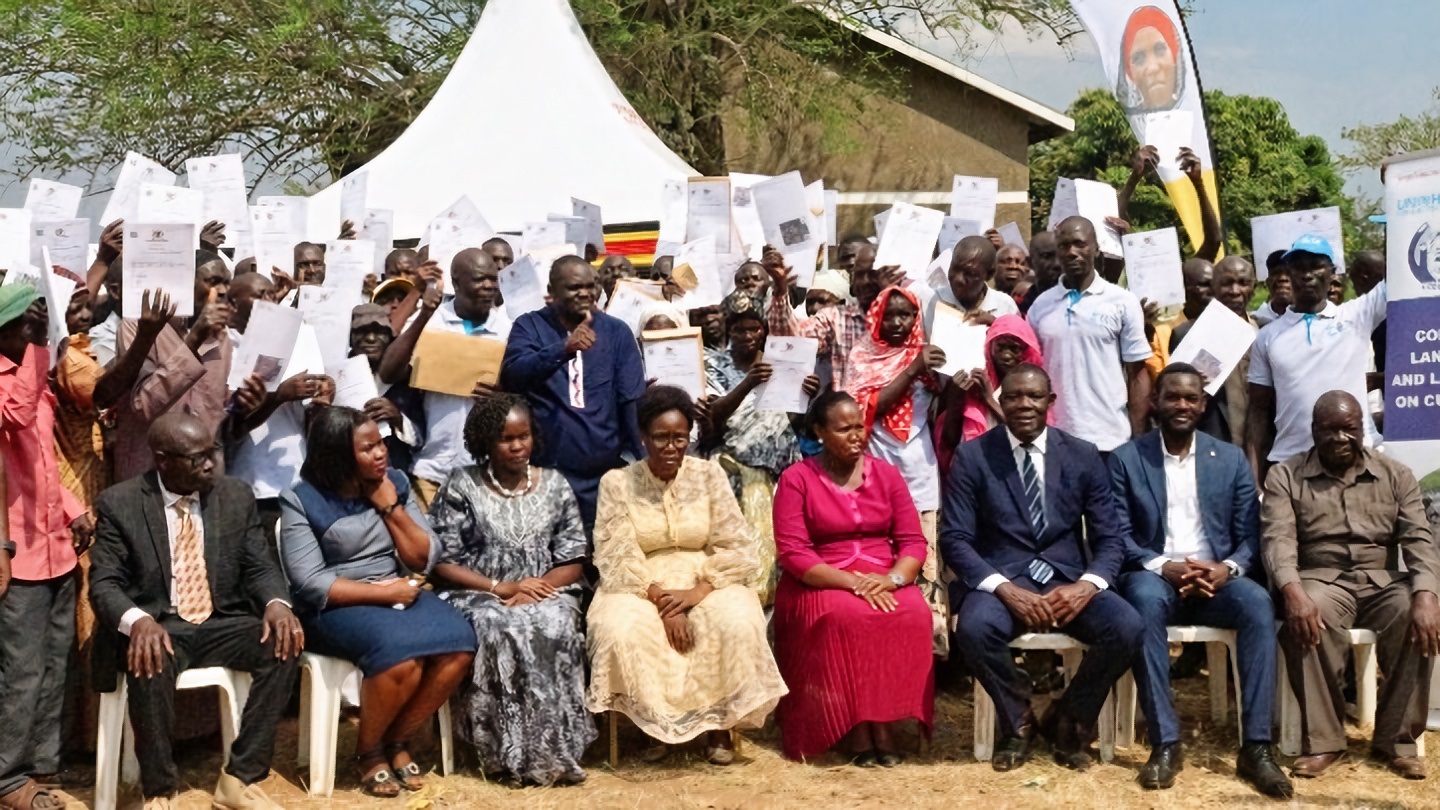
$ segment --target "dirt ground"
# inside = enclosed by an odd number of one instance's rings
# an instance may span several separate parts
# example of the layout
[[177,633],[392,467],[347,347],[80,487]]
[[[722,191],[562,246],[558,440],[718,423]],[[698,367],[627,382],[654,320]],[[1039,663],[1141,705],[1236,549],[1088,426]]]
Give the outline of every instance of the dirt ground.
[[[908,741],[911,753],[905,763],[893,769],[857,769],[831,754],[811,764],[790,763],[779,754],[779,731],[773,726],[746,734],[737,764],[717,768],[702,761],[698,746],[678,750],[662,763],[647,766],[636,759],[644,744],[637,730],[621,722],[621,765],[612,771],[607,762],[608,742],[604,718],[597,718],[602,734],[587,756],[588,782],[576,787],[524,788],[484,781],[471,767],[445,778],[438,777],[438,750],[420,760],[437,768],[425,791],[384,801],[360,794],[350,757],[354,738],[353,719],[342,729],[336,790],[332,799],[310,799],[305,792],[307,772],[295,770],[295,719],[283,723],[277,741],[276,770],[263,787],[286,808],[393,808],[399,810],[445,810],[449,808],[778,808],[956,807],[983,804],[988,808],[1151,808],[1276,806],[1281,803],[1264,798],[1234,777],[1236,738],[1233,713],[1222,728],[1210,721],[1204,676],[1177,682],[1182,722],[1186,731],[1186,767],[1172,791],[1143,791],[1133,779],[1149,752],[1142,744],[1118,751],[1114,761],[1077,774],[1054,765],[1043,752],[1024,768],[1001,775],[973,758],[971,694],[961,685],[937,693],[935,737],[922,754],[914,735]],[[1299,781],[1293,807],[1358,808],[1440,808],[1440,744],[1429,745],[1430,780],[1405,781],[1365,761],[1369,741],[1352,728],[1349,757],[1319,780]],[[180,746],[179,763],[191,789],[180,798],[182,808],[207,808],[219,767],[219,742]],[[69,768],[64,776],[70,794],[87,805],[93,794],[93,762]],[[121,808],[140,808],[139,794],[132,789],[121,793]]]

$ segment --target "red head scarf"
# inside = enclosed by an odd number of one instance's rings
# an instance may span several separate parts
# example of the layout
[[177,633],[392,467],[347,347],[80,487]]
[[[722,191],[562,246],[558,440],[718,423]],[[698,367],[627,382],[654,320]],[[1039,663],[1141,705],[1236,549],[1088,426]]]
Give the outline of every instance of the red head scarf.
[[1174,59],[1178,62],[1180,58],[1180,52],[1175,24],[1165,12],[1154,6],[1142,6],[1131,15],[1127,23],[1122,42],[1123,65],[1127,76],[1133,80],[1133,69],[1129,58],[1135,37],[1144,28],[1154,28],[1166,42]]
[[[899,287],[888,287],[878,295],[866,314],[866,334],[852,351],[850,359],[851,372],[846,389],[863,409],[867,430],[873,430],[877,417],[876,410],[881,389],[901,375],[923,350],[926,344],[920,303],[914,293]],[[910,333],[900,346],[892,346],[881,337],[881,328],[887,304],[893,295],[901,295],[915,307],[917,315]],[[902,441],[909,441],[913,420],[913,399],[906,395],[880,417],[881,424]],[[918,380],[932,390],[938,390],[938,383],[933,372],[927,370]]]

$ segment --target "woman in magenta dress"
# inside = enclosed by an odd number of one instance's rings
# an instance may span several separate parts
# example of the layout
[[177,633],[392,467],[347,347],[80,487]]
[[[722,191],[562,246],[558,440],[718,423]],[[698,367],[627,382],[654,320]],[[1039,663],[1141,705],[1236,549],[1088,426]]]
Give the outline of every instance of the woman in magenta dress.
[[902,760],[894,749],[891,724],[916,718],[928,737],[933,717],[933,679],[930,611],[914,582],[927,553],[916,509],[901,474],[890,464],[865,454],[867,438],[863,413],[849,394],[830,392],[819,397],[811,408],[811,423],[824,451],[790,468],[780,477],[773,507],[778,562],[784,571],[776,595],[774,620],[777,662],[790,691],[778,707],[784,751],[792,760],[814,758],[845,739],[845,752],[860,767],[893,766]]

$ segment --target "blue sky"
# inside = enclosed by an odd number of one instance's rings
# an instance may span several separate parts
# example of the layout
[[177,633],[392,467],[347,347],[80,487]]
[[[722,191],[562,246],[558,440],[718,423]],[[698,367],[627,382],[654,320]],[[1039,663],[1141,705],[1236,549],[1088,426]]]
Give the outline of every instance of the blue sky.
[[[1194,12],[1186,17],[1204,87],[1234,94],[1266,95],[1281,101],[1298,132],[1322,136],[1336,155],[1350,150],[1340,130],[1361,123],[1380,123],[1428,109],[1440,77],[1435,55],[1440,46],[1440,1],[1420,0],[1382,2],[1354,0],[1190,0]],[[1073,53],[1068,56],[1051,35],[1030,39],[1021,31],[1007,27],[998,34],[983,31],[971,33],[969,57],[957,55],[953,42],[938,41],[927,47],[987,78],[1063,111],[1082,89],[1105,85],[1103,70],[1089,38],[1083,34],[1072,40]],[[1361,172],[1352,177],[1347,188],[1379,194],[1378,171]]]

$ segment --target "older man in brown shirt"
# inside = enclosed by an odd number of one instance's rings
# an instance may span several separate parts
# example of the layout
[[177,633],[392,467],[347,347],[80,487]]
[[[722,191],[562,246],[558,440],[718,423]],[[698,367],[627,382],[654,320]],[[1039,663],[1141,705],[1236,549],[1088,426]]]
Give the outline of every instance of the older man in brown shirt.
[[1291,684],[1301,706],[1303,748],[1291,771],[1298,777],[1316,777],[1346,753],[1342,689],[1352,627],[1376,632],[1380,668],[1383,673],[1371,754],[1405,778],[1424,779],[1426,770],[1414,743],[1425,730],[1429,685],[1434,656],[1440,655],[1440,602],[1436,596],[1440,554],[1426,519],[1418,483],[1409,468],[1363,446],[1363,409],[1351,394],[1333,390],[1318,399],[1311,419],[1315,448],[1275,466],[1267,477],[1263,507],[1262,554],[1272,582],[1280,593],[1284,622],[1281,639]]

